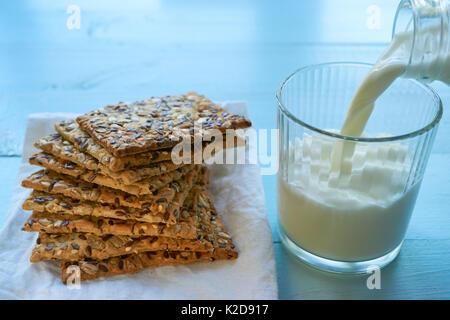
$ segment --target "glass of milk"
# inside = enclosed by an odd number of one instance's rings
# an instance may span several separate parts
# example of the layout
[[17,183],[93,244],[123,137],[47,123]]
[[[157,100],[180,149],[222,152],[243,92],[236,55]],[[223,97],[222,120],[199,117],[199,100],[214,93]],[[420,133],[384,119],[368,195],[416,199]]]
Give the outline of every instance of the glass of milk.
[[[393,260],[399,252],[410,220],[435,135],[443,112],[441,100],[431,88],[418,81],[401,77],[393,79],[378,95],[374,106],[367,109],[355,107],[351,116],[353,121],[362,133],[357,136],[342,134],[340,130],[349,116],[349,108],[358,89],[372,70],[372,65],[356,63],[330,63],[305,67],[290,75],[281,85],[277,93],[278,111],[278,127],[280,131],[279,152],[279,170],[277,180],[279,231],[284,245],[295,255],[312,266],[325,270],[335,272],[365,273],[369,267],[377,266],[381,268]],[[366,96],[374,97],[372,92]]]

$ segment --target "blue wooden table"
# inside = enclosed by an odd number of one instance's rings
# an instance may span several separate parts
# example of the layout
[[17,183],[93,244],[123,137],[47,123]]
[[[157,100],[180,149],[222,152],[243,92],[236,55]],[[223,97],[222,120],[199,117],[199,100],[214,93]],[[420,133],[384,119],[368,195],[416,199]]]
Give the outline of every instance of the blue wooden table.
[[[154,95],[163,95],[195,90],[217,101],[246,99],[254,128],[276,128],[275,92],[279,83],[294,70],[307,64],[332,61],[353,61],[374,62],[389,41],[397,1],[383,0],[238,1],[176,0],[122,1],[63,1],[25,0],[21,1],[2,1],[0,5],[0,26],[2,33],[0,40],[0,147],[13,156],[0,158],[0,224],[4,217],[16,179],[20,158],[20,153],[27,115],[36,112],[84,112],[116,101],[131,101]],[[263,176],[268,214],[272,229],[276,256],[280,299],[366,299],[397,298],[404,299],[423,298],[427,299],[450,298],[450,116],[445,112],[442,120],[404,246],[397,260],[381,272],[381,290],[369,290],[366,285],[368,276],[337,276],[312,270],[296,260],[283,249],[277,233],[275,176]],[[444,109],[450,105],[450,90],[444,84],[432,84],[444,100]]]

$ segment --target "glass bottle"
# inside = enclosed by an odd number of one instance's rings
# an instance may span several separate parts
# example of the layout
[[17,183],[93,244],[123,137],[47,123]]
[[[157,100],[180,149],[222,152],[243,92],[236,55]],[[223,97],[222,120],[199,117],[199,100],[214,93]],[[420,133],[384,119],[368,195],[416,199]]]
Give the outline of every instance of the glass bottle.
[[409,53],[408,62],[403,76],[409,78],[415,78],[424,82],[430,82],[436,80],[442,81],[450,85],[450,0],[402,0],[398,6],[394,22],[392,35],[393,41],[397,38],[407,34],[407,52]]

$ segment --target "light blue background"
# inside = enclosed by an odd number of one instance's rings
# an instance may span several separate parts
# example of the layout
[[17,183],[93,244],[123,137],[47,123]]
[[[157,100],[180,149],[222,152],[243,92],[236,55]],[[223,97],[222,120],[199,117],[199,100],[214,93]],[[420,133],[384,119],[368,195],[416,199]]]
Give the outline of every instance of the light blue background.
[[[4,147],[8,136],[19,142],[15,149],[20,150],[28,113],[64,111],[81,113],[116,101],[132,101],[154,95],[163,95],[195,90],[217,101],[246,99],[254,128],[276,128],[275,91],[280,82],[295,69],[308,64],[332,61],[352,61],[373,62],[389,42],[397,1],[388,0],[244,1],[232,0],[198,1],[167,0],[133,1],[72,1],[32,0],[26,1],[1,1],[0,9],[0,143]],[[366,284],[367,276],[353,277],[331,275],[312,270],[292,258],[281,246],[276,230],[276,189],[274,176],[263,176],[268,215],[272,228],[276,255],[280,299],[343,298],[450,298],[450,117],[445,110],[404,246],[398,259],[382,272],[382,290],[368,290]],[[3,219],[16,179],[20,157],[0,157],[0,224]],[[66,26],[68,16],[66,9],[72,3],[81,8],[81,29],[69,30]],[[444,100],[444,109],[449,108],[450,90],[444,84],[432,84]],[[373,12],[379,12],[379,24],[374,16]]]

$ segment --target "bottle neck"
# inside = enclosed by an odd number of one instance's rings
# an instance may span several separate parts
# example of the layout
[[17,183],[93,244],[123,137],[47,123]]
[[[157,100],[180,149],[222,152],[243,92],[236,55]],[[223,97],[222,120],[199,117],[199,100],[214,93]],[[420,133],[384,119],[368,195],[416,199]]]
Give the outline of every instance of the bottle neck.
[[450,62],[449,58],[450,46],[450,22],[450,0],[402,0],[398,6],[393,28],[393,41],[397,41],[401,40],[409,52],[409,56],[403,77],[414,78],[427,82],[435,80],[440,80],[450,84]]

